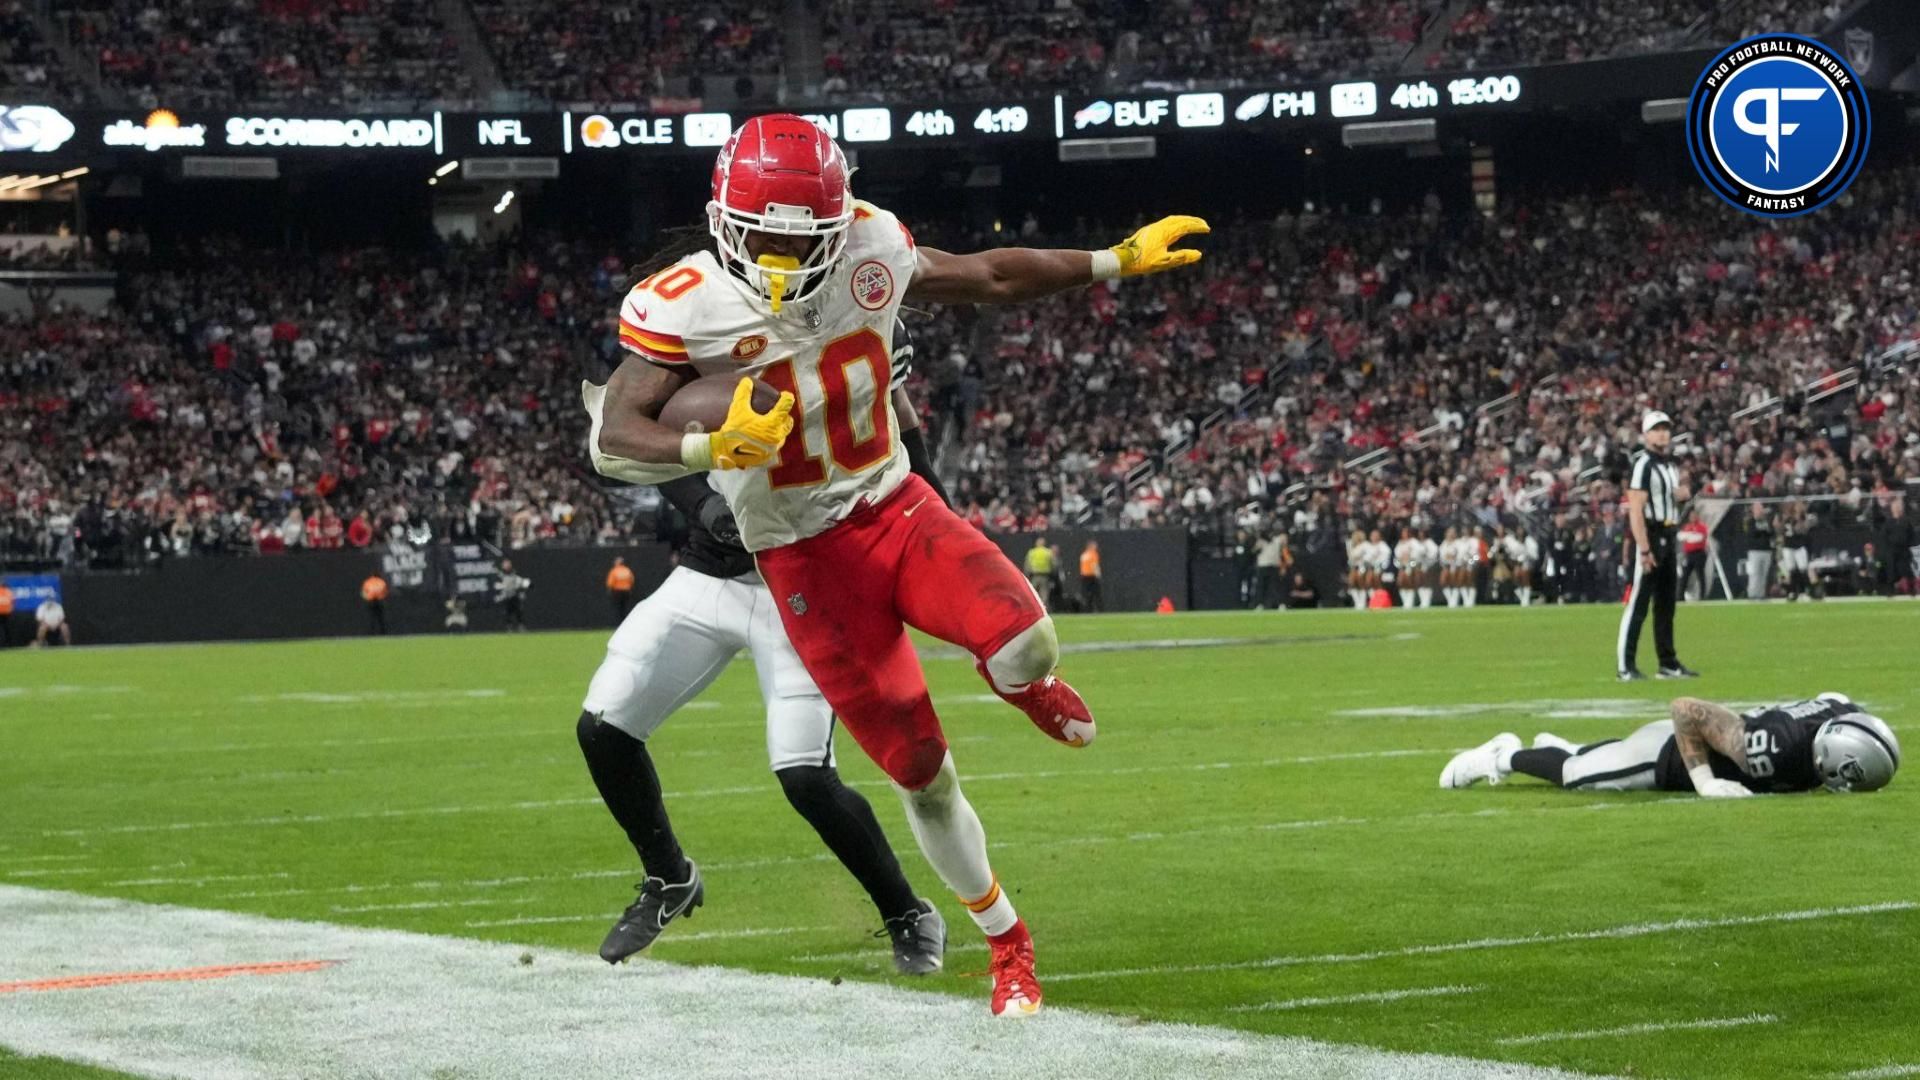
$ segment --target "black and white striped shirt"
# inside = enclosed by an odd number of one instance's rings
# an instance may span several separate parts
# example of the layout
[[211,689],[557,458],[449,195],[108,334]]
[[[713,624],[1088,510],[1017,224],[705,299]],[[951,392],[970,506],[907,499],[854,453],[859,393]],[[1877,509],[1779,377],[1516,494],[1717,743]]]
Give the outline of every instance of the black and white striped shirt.
[[1647,526],[1672,528],[1678,524],[1677,477],[1669,457],[1644,448],[1632,458],[1628,491],[1646,491],[1648,496],[1645,511]]

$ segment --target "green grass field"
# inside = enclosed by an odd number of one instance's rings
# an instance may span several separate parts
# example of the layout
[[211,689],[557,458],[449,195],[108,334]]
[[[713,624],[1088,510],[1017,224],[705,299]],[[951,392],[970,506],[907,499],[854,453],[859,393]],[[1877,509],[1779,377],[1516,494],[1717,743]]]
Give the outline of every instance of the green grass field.
[[[968,662],[935,657],[926,664],[968,792],[987,826],[998,871],[1035,933],[1050,1005],[1613,1074],[1672,1077],[1819,1077],[1920,1061],[1919,775],[1874,795],[1707,800],[1563,793],[1528,780],[1460,792],[1435,787],[1448,753],[1506,730],[1597,740],[1660,714],[1678,683],[1615,684],[1610,659],[1617,607],[1516,610],[1092,617],[1061,620],[1067,645],[1136,643],[1069,655],[1063,669],[1100,716],[1100,741],[1083,752],[1054,745],[984,692]],[[572,738],[579,698],[604,642],[601,634],[15,652],[0,659],[0,883],[294,918],[592,950],[629,895],[632,852],[597,802]],[[652,950],[665,960],[812,976],[878,980],[985,1001],[984,954],[966,917],[917,854],[896,802],[849,739],[840,746],[843,773],[871,797],[915,885],[941,905],[954,929],[948,973],[921,982],[895,979],[865,896],[823,852],[766,771],[756,685],[744,659],[653,741],[684,848],[707,869],[707,906]],[[1920,604],[1685,607],[1682,655],[1708,675],[1685,691],[1740,704],[1845,690],[1915,738]],[[0,1050],[0,1075],[32,1078],[110,1075]],[[1431,996],[1260,1009],[1261,1004],[1433,988]],[[1606,1036],[1607,1028],[1716,1021],[1739,1023]]]

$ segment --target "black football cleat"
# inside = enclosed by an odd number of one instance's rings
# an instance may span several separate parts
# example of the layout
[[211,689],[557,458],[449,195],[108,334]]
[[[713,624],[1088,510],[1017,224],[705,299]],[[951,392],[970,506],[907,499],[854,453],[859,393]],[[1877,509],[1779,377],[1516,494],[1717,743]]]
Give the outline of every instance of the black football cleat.
[[1636,669],[1628,669],[1618,673],[1617,677],[1619,682],[1625,682],[1644,681],[1647,677]]
[[688,875],[685,881],[673,885],[657,877],[648,877],[637,887],[638,895],[603,941],[598,954],[609,964],[616,964],[647,948],[673,919],[681,916],[692,917],[693,910],[704,903],[704,886],[696,864],[687,859]]
[[1676,664],[1671,666],[1662,666],[1658,672],[1658,679],[1689,679],[1701,677],[1699,673],[1682,664]]
[[885,927],[874,935],[891,937],[895,969],[904,975],[923,975],[936,973],[942,969],[947,934],[944,919],[931,903],[922,898],[918,910],[885,921]]

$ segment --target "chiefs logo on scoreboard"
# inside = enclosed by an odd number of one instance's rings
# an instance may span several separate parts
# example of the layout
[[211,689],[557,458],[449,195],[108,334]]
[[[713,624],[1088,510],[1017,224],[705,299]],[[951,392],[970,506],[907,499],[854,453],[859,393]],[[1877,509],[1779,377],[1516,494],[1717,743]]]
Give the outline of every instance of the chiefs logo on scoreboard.
[[851,276],[851,291],[856,302],[865,310],[878,310],[884,307],[891,298],[894,286],[892,273],[885,264],[877,260],[868,260],[857,267]]

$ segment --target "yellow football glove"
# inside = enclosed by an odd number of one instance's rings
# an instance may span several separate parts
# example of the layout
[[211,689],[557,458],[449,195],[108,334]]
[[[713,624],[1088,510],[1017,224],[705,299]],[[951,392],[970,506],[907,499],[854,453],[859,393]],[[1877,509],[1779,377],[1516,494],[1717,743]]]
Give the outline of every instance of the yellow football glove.
[[720,430],[706,435],[711,462],[708,467],[725,470],[761,467],[769,463],[779,451],[795,425],[791,415],[795,398],[790,392],[782,392],[776,404],[766,413],[757,412],[752,405],[753,379],[743,377],[737,384],[725,423]]
[[[1195,216],[1173,215],[1142,227],[1121,243],[1103,252],[1095,252],[1095,277],[1127,277],[1160,272],[1198,262],[1203,254],[1195,249],[1175,249],[1171,246],[1191,235],[1210,233],[1210,228],[1206,221]],[[1103,255],[1112,255],[1112,260],[1102,259]]]

